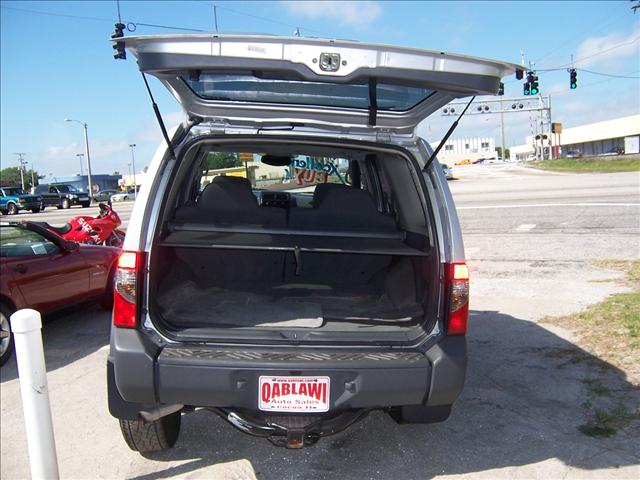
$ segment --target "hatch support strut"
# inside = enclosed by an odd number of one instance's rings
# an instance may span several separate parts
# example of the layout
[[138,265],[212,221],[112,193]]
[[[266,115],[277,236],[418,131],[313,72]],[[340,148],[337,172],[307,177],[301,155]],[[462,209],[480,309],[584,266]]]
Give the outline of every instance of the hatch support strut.
[[377,78],[369,78],[369,115],[368,126],[375,126],[377,122],[377,109],[378,111],[377,102]]
[[425,165],[424,169],[426,171],[439,152],[443,147],[450,136],[457,127],[460,119],[462,118],[469,107],[476,97],[477,96],[473,96],[462,112],[459,116],[457,120],[453,123],[443,138],[431,155]]
[[170,140],[164,123],[161,114],[152,94],[147,80],[144,72],[141,72],[144,82],[150,98],[152,102],[152,106],[164,138],[167,144],[172,159],[176,161],[176,155]]

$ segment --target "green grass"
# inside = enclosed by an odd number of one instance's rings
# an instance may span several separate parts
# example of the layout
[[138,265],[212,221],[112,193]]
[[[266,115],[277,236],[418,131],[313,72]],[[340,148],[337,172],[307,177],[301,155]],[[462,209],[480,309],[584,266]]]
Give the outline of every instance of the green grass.
[[[579,363],[593,355],[601,360],[600,365],[615,366],[624,371],[632,372],[640,362],[640,261],[607,260],[595,262],[597,266],[611,270],[619,270],[625,272],[625,279],[616,281],[625,283],[632,291],[631,292],[612,295],[600,303],[591,306],[582,312],[557,318],[548,318],[547,321],[575,331],[580,335],[579,349],[561,349],[549,355],[565,361],[557,367],[560,368]],[[599,371],[595,367],[589,371],[591,376],[583,381],[586,387],[586,399],[583,405],[586,422],[577,428],[585,435],[597,438],[609,437],[640,419],[640,411],[637,405],[637,394],[632,394],[633,402],[622,399],[629,395],[628,389],[638,389],[633,386],[612,384],[605,371]]]
[[587,173],[606,173],[619,172],[640,171],[640,155],[622,157],[616,156],[596,158],[581,158],[577,159],[569,158],[562,158],[555,160],[547,160],[532,162],[528,162],[528,166],[534,168],[551,171],[562,172]]
[[626,410],[622,405],[620,405],[610,412],[597,408],[593,409],[588,422],[579,426],[578,430],[585,435],[598,438],[609,437],[615,434],[620,429],[625,428],[634,417],[634,415]]

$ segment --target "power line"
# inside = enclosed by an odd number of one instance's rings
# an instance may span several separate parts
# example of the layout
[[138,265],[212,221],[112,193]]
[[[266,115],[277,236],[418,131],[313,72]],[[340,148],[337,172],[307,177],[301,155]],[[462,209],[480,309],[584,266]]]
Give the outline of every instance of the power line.
[[[224,6],[214,5],[215,10],[224,10],[242,16],[249,17],[295,29],[302,29],[303,31],[315,33],[327,37],[334,37],[326,32],[325,32],[298,25],[291,24],[270,18],[244,12]],[[113,22],[116,21],[111,18],[84,16],[58,13],[2,5],[0,8],[34,14],[82,20]],[[127,28],[131,31],[135,31],[135,27],[139,26],[196,32],[201,33],[209,33],[210,31],[202,29],[198,29],[146,23],[125,20],[123,21],[117,20],[121,23],[127,23]],[[217,25],[217,15],[214,14],[216,23]],[[120,15],[118,4],[118,17]],[[133,25],[133,30],[128,26]]]
[[[618,79],[618,77],[613,77],[615,78],[609,78],[602,80],[583,85],[580,86],[580,89],[582,89],[596,85],[604,83]],[[572,89],[565,91],[559,92],[553,95],[557,96],[564,95],[566,94],[573,93]],[[640,70],[636,70],[625,74],[628,75],[637,74]],[[636,78],[640,78],[640,77],[634,77]]]
[[[114,22],[114,18],[94,17],[84,16],[65,14],[50,12],[28,9],[6,6],[2,5],[1,8],[28,13],[58,17],[69,18],[84,20]],[[143,26],[155,28],[161,28],[174,30],[189,31],[203,33],[207,33],[206,30],[172,26],[145,23],[125,20],[125,24],[134,26],[133,30],[127,27],[130,31],[135,31],[136,26]]]
[[[601,31],[613,23],[618,21],[622,16],[627,16],[628,14],[627,12],[623,13],[625,14],[611,19],[607,22],[601,25],[599,21],[591,27],[581,30],[580,35],[584,35],[584,31],[588,31],[592,34]],[[552,54],[558,51],[563,49],[566,45],[572,44],[577,36],[575,35],[568,40],[564,42],[559,46],[553,49],[544,55],[534,60],[534,63],[539,63],[543,59],[548,57]]]
[[[573,63],[577,63],[584,60],[595,57],[621,47],[632,44],[640,40],[640,36],[633,38],[632,40],[615,45],[609,48],[581,58],[573,61]],[[572,65],[571,61],[570,63],[565,64],[558,67],[556,69],[564,68]]]
[[583,69],[579,68],[581,69],[576,69],[576,70],[593,74],[598,75],[615,78],[630,79],[640,79],[640,76],[634,76],[620,75],[610,74]]
[[265,17],[257,15],[239,11],[225,6],[220,6],[216,5],[218,9],[225,10],[236,14],[261,20],[284,26],[295,29],[300,28],[305,31],[313,32],[324,36],[331,37],[328,33],[324,32],[298,25],[295,25]]

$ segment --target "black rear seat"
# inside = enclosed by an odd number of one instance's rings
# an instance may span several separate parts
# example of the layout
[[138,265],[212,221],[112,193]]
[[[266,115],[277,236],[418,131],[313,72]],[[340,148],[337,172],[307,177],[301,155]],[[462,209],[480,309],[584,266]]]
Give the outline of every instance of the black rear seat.
[[176,211],[175,222],[204,223],[230,227],[237,226],[258,226],[266,228],[286,228],[286,211],[280,208],[260,207],[255,196],[253,195],[250,182],[246,178],[227,176],[217,176],[204,189],[197,204],[181,207]]
[[289,213],[289,228],[296,229],[319,230],[362,231],[370,232],[389,233],[399,231],[392,216],[378,212],[372,197],[367,191],[339,184],[321,184],[316,187],[313,201],[314,209],[291,209]]

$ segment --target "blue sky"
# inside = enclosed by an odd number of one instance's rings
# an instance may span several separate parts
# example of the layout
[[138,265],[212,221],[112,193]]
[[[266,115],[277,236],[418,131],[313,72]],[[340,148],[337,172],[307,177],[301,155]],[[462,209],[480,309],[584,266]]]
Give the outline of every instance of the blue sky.
[[[614,2],[336,2],[330,5],[326,2],[120,1],[122,21],[136,23],[136,34],[187,33],[165,27],[179,27],[214,32],[213,4],[217,6],[219,32],[224,33],[262,33],[291,35],[297,26],[302,36],[332,37],[463,53],[519,63],[521,49],[537,69],[550,69],[568,64],[573,53],[576,67],[611,75],[640,77],[640,12],[633,14],[629,0]],[[80,172],[77,154],[84,151],[82,126],[64,122],[65,116],[88,123],[93,173],[126,172],[131,153],[128,144],[136,143],[136,167],[147,165],[161,138],[142,80],[131,55],[127,61],[114,61],[108,40],[117,16],[116,1],[44,1],[2,1],[0,15],[1,167],[18,165],[15,152],[24,152],[40,174],[71,175]],[[636,78],[617,78],[579,71],[579,89],[570,92],[566,70],[539,73],[542,94],[552,94],[553,118],[566,127],[640,113],[640,80]],[[454,137],[492,135],[499,142],[498,115],[465,117]],[[507,145],[522,144],[529,131],[528,114],[505,115]],[[178,122],[180,106],[155,80],[151,84],[161,110],[170,125]],[[431,140],[439,140],[452,119],[437,115],[425,121],[420,131]],[[506,97],[522,94],[522,84],[507,78]],[[165,26],[159,29],[141,24]]]

